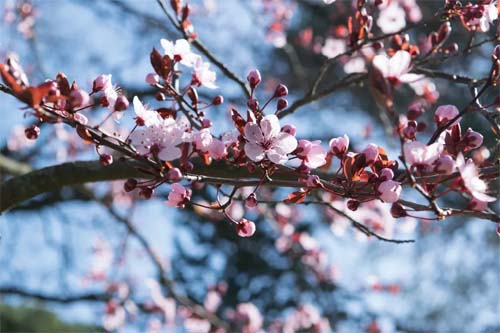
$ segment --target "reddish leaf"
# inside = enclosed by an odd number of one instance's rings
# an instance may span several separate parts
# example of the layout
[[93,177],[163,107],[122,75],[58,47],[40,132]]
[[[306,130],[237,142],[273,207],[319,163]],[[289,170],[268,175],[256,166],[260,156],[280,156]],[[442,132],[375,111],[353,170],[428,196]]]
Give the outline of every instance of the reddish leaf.
[[154,47],[150,55],[150,60],[153,68],[158,75],[165,79],[166,79],[171,69],[171,61],[169,57],[167,56],[162,56]]
[[170,0],[170,3],[172,8],[176,14],[179,14],[181,9],[182,1],[180,0]]
[[349,181],[360,181],[360,176],[366,164],[365,154],[358,154],[354,156],[346,156],[343,161],[343,168],[344,174]]
[[5,65],[4,64],[0,64],[0,72],[3,82],[10,88],[11,88],[15,95],[16,95],[22,92],[23,90],[22,85],[18,84],[14,77],[9,73]]
[[246,124],[246,122],[243,117],[239,114],[237,110],[233,108],[232,110],[231,108],[231,115],[233,122],[240,134],[244,135],[244,128]]
[[289,194],[287,198],[283,200],[283,202],[288,203],[300,203],[304,201],[309,191],[300,190],[300,191],[293,192]]
[[188,91],[188,95],[191,101],[192,106],[195,107],[198,103],[198,95],[197,90],[193,87],[191,86]]
[[65,96],[69,97],[71,90],[68,80],[64,73],[61,72],[57,74],[56,79],[57,84],[60,91],[63,96]]
[[20,93],[17,97],[22,101],[34,108],[38,107],[45,96],[47,96],[52,87],[53,82],[46,82],[36,87],[29,87]]

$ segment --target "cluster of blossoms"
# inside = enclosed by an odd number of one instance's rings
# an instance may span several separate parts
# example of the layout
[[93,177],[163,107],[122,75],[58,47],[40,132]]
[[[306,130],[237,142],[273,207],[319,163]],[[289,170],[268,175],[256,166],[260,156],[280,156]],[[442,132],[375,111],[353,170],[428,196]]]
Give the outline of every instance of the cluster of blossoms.
[[36,12],[34,8],[33,4],[31,0],[6,0],[4,6],[4,10],[3,21],[8,25],[15,25],[18,32],[22,34],[24,38],[29,39],[33,38],[34,34],[33,29],[35,23],[36,17]]

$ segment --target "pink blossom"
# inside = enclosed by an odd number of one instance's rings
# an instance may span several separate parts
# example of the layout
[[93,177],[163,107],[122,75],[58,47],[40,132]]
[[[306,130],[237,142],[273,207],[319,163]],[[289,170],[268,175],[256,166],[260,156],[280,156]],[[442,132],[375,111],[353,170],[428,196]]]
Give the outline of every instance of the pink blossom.
[[303,160],[304,165],[312,169],[317,168],[325,164],[326,162],[327,151],[321,146],[321,141],[317,140],[312,142],[307,140],[299,140],[297,148],[297,153],[296,153],[299,158]]
[[436,171],[443,174],[447,175],[452,174],[456,167],[455,161],[453,159],[450,155],[443,155],[437,160],[436,165]]
[[380,173],[380,176],[381,180],[392,180],[394,176],[394,172],[389,168],[383,168]]
[[150,73],[146,75],[145,82],[153,86],[159,83],[160,79],[159,75],[158,75],[154,73]]
[[475,131],[474,131],[470,128],[468,128],[466,132],[464,134],[462,140],[466,145],[468,149],[475,149],[481,146],[483,142],[483,136],[479,133]]
[[243,237],[250,237],[255,233],[256,229],[255,223],[246,219],[242,218],[236,226],[238,236]]
[[151,126],[155,124],[160,124],[160,118],[159,114],[155,111],[147,109],[136,95],[133,99],[134,110],[136,114],[135,121],[138,126]]
[[442,126],[442,125],[446,124],[457,116],[459,115],[459,111],[456,106],[452,105],[443,105],[441,106],[440,106],[436,109],[434,119],[438,126]]
[[250,303],[242,303],[237,306],[236,311],[239,320],[241,318],[244,323],[245,323],[242,329],[242,333],[254,333],[258,332],[261,328],[263,323],[263,318],[259,310],[254,304]]
[[202,152],[208,152],[212,143],[213,139],[211,132],[210,134],[210,129],[206,128],[205,128],[193,133],[192,138],[192,142],[195,147]]
[[224,159],[227,155],[228,154],[226,146],[223,141],[214,138],[209,146],[208,152],[210,156],[211,157],[217,160],[219,160]]
[[185,332],[207,333],[210,332],[211,323],[208,320],[194,317],[189,317],[184,320],[184,324]]
[[206,310],[213,313],[216,312],[222,300],[221,296],[219,292],[215,290],[209,290],[207,294],[204,301],[203,305]]
[[200,86],[204,86],[210,89],[214,89],[218,87],[215,85],[216,77],[216,73],[209,69],[211,63],[203,62],[202,58],[198,56],[194,63],[194,67],[193,80],[196,84]]
[[178,207],[183,208],[186,202],[190,200],[191,193],[192,193],[190,189],[186,189],[185,187],[178,183],[174,183],[171,187],[171,191],[168,196],[167,205],[174,207]]
[[377,189],[380,194],[379,198],[383,201],[387,203],[393,203],[399,200],[400,195],[402,190],[400,183],[392,180],[387,180],[380,183],[380,184]]
[[73,108],[78,108],[83,107],[88,105],[90,100],[89,94],[85,91],[81,89],[74,89],[76,90],[72,90],[69,96],[70,103]]
[[126,312],[124,308],[118,304],[118,302],[114,300],[110,300],[106,305],[106,313],[103,319],[103,325],[106,331],[114,331],[121,327],[125,324],[126,318]]
[[250,71],[247,76],[247,80],[249,83],[251,88],[254,89],[261,81],[261,76],[260,72],[256,69],[254,69]]
[[469,158],[466,162],[462,153],[457,156],[456,160],[458,169],[460,173],[464,186],[470,193],[473,197],[480,201],[487,202],[492,202],[497,199],[486,194],[488,188],[486,182],[479,178],[479,172],[476,166],[473,161]]
[[380,11],[380,14],[377,20],[377,26],[386,34],[390,33],[394,33],[400,30],[406,26],[405,13],[404,9],[400,7],[400,5],[393,1],[391,4]]
[[192,67],[194,64],[198,56],[191,52],[190,45],[188,41],[184,39],[180,39],[176,40],[175,44],[171,41],[164,39],[160,40],[161,45],[164,50],[165,54],[170,58],[188,67]]
[[346,43],[344,40],[340,39],[331,38],[327,38],[325,42],[325,45],[322,47],[321,52],[325,57],[329,58],[333,58],[345,52],[346,50]]
[[252,161],[259,162],[266,157],[272,162],[278,164],[283,164],[288,161],[287,155],[295,150],[297,146],[297,141],[295,137],[285,132],[280,132],[280,126],[278,118],[274,115],[268,115],[263,118],[259,124],[252,122],[248,122],[245,126],[244,132],[247,142],[244,147],[245,153]]
[[131,143],[136,149],[139,154],[147,156],[152,155],[166,161],[171,161],[177,159],[181,156],[181,150],[177,147],[183,140],[184,131],[176,122],[171,119],[165,119],[158,123],[145,128],[134,131],[130,136]]
[[412,142],[406,142],[403,147],[405,158],[407,163],[411,165],[428,166],[433,164],[439,157],[443,150],[443,145],[439,142],[434,143],[428,146],[418,141],[414,141]]
[[342,155],[347,151],[349,144],[349,138],[345,133],[344,136],[331,139],[329,143],[330,149],[330,150],[334,155],[338,156]]
[[376,144],[370,143],[362,152],[365,156],[366,162],[369,163],[373,163],[378,157],[379,156],[378,147]]
[[103,90],[111,81],[111,79],[112,75],[110,74],[108,75],[101,75],[96,78],[93,82],[93,92],[97,92]]
[[409,73],[411,69],[411,55],[406,51],[400,51],[402,50],[396,52],[391,58],[384,54],[375,56],[373,62],[374,67],[380,71],[383,77],[387,78],[392,85],[397,86],[402,82],[407,83],[416,81],[422,78],[422,75],[413,74]]

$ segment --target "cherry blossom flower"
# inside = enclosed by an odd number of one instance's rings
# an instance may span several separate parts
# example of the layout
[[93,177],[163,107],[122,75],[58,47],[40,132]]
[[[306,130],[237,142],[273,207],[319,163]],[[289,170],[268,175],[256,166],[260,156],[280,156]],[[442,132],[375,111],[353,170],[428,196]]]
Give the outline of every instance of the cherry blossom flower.
[[346,43],[344,40],[332,38],[327,38],[325,41],[325,45],[321,48],[321,52],[325,57],[329,58],[333,58],[345,52],[346,50]]
[[124,308],[118,304],[118,302],[114,300],[110,300],[106,305],[106,313],[103,319],[103,325],[106,331],[113,331],[121,327],[125,324],[126,318],[126,312]]
[[284,164],[288,159],[286,155],[292,152],[297,148],[297,141],[295,137],[285,132],[280,132],[280,126],[278,118],[274,115],[268,115],[263,118],[259,124],[252,122],[248,122],[244,129],[245,139],[249,142],[245,143],[244,149],[247,156],[254,162],[259,162],[266,157],[272,162],[278,164]]
[[476,166],[473,161],[469,158],[466,162],[462,153],[460,153],[457,157],[456,161],[459,172],[463,182],[466,189],[475,198],[480,201],[487,202],[492,202],[497,199],[486,194],[488,188],[486,182],[479,178],[479,173]]
[[138,153],[145,156],[151,155],[156,156],[162,160],[169,161],[175,160],[181,156],[181,150],[177,147],[183,140],[184,131],[173,119],[165,119],[158,123],[135,131],[129,136],[132,144],[137,150]]
[[211,157],[217,160],[219,160],[225,158],[228,154],[226,146],[223,141],[213,138],[213,139],[209,147],[208,152],[210,156]]
[[436,171],[443,174],[448,175],[453,173],[456,167],[456,164],[453,158],[449,155],[443,155],[437,160],[436,165]]
[[387,203],[393,203],[399,200],[400,195],[402,190],[401,184],[398,182],[391,180],[388,180],[381,182],[377,189],[380,194],[379,198],[383,201]]
[[104,280],[106,276],[108,270],[112,264],[113,258],[113,253],[111,247],[108,242],[101,238],[97,238],[94,245],[93,250],[93,258],[90,270],[90,278],[97,280]]
[[429,146],[425,144],[418,141],[414,141],[412,142],[406,142],[403,147],[403,149],[405,156],[406,162],[411,165],[426,166],[430,166],[438,159],[444,148],[442,142],[436,142],[430,145]]
[[297,153],[296,153],[299,158],[303,160],[304,165],[312,169],[317,168],[325,164],[326,162],[327,151],[321,146],[321,141],[317,140],[318,141],[299,140],[297,148]]
[[349,138],[345,133],[344,136],[331,139],[329,143],[330,149],[330,150],[334,155],[338,156],[342,155],[347,151],[349,144]]
[[377,26],[386,34],[390,33],[394,33],[400,30],[406,26],[405,13],[404,9],[400,5],[393,1],[390,5],[382,9],[379,16],[377,20]]
[[191,190],[186,188],[180,184],[178,183],[174,183],[171,187],[171,191],[168,196],[167,205],[174,207],[178,207],[183,208],[185,204],[185,203],[189,201],[191,196]]
[[[438,126],[442,126],[442,125],[446,124],[457,116],[459,115],[459,111],[456,106],[452,105],[442,105],[437,108],[435,112],[434,119]],[[457,122],[453,123],[455,124],[459,121],[458,120],[457,118]]]
[[204,128],[192,134],[192,142],[196,149],[200,150],[202,152],[208,152],[212,143],[213,139],[211,132],[210,134],[210,129],[206,128]]
[[256,229],[255,223],[246,219],[242,218],[236,226],[238,236],[243,237],[250,237],[255,233]]
[[378,157],[379,156],[378,147],[376,144],[370,143],[362,152],[365,156],[366,162],[369,163],[373,163]]
[[215,85],[216,77],[216,73],[209,69],[211,63],[203,62],[202,58],[198,56],[194,63],[194,67],[193,80],[196,84],[204,86],[210,89],[214,89],[218,87]]
[[164,39],[160,40],[161,45],[164,50],[165,54],[170,58],[177,62],[179,62],[184,65],[188,67],[193,67],[196,60],[199,56],[198,56],[191,51],[190,45],[188,41],[184,39],[180,39],[176,40],[175,44],[171,41]]
[[151,126],[155,124],[159,124],[161,119],[158,113],[155,111],[147,109],[136,95],[133,99],[134,110],[136,114],[135,121],[138,126]]
[[380,71],[381,73],[392,85],[397,86],[402,82],[407,83],[416,81],[422,78],[424,76],[415,74],[409,73],[411,69],[411,55],[406,51],[400,51],[402,50],[396,52],[391,58],[384,54],[378,55],[374,57],[373,62],[374,67]]
[[475,149],[481,146],[483,142],[483,136],[479,133],[475,131],[470,128],[468,128],[466,132],[464,134],[462,138],[462,140],[466,145],[468,149]]

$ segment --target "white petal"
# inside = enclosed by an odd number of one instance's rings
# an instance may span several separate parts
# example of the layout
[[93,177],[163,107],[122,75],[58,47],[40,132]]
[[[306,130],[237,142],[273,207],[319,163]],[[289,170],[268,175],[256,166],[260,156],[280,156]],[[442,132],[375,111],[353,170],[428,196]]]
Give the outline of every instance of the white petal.
[[373,62],[373,66],[380,71],[383,76],[386,77],[388,76],[389,72],[389,60],[387,56],[385,55],[378,55],[374,57]]
[[180,158],[181,154],[181,150],[178,148],[174,146],[167,146],[160,151],[158,155],[159,158],[166,161],[171,161]]
[[264,138],[266,141],[271,139],[277,136],[279,133],[281,129],[279,122],[279,121],[276,115],[267,115],[269,116],[265,116],[261,121],[260,124]]
[[256,142],[261,143],[264,141],[264,138],[261,130],[259,126],[255,123],[248,123],[245,125],[244,134],[245,132],[245,137],[248,141],[256,143]]
[[411,61],[411,56],[408,52],[399,50],[401,51],[398,51],[390,58],[389,63],[389,75],[392,76],[398,77],[398,78],[403,74],[407,73],[409,69]]
[[272,149],[274,149],[280,153],[283,154],[287,154],[292,152],[296,149],[298,144],[297,139],[293,136],[287,133],[281,132],[273,142]]
[[252,142],[248,142],[247,144],[246,142],[244,149],[247,156],[249,158],[253,161],[257,162],[261,161],[264,157],[264,152],[263,148],[259,145]]
[[273,163],[278,164],[283,164],[287,162],[288,160],[288,156],[287,158],[286,154],[283,154],[274,149],[270,149],[266,154],[270,161],[271,160]]

